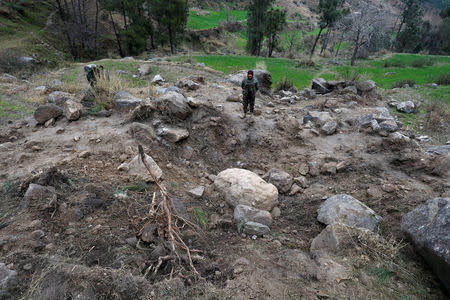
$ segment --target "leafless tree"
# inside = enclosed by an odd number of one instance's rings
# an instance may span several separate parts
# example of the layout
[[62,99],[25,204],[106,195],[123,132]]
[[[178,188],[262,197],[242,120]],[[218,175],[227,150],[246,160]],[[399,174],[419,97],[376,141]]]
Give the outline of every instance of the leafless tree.
[[351,65],[354,66],[359,50],[373,39],[379,39],[383,32],[386,22],[386,16],[384,11],[376,7],[365,4],[354,8],[355,11],[341,19],[336,26],[338,28],[344,33],[344,38],[352,45],[353,49],[351,60]]
[[284,47],[287,52],[289,53],[293,53],[299,51],[300,48],[302,43],[302,35],[300,31],[296,30],[291,30],[286,32],[285,38],[283,40]]

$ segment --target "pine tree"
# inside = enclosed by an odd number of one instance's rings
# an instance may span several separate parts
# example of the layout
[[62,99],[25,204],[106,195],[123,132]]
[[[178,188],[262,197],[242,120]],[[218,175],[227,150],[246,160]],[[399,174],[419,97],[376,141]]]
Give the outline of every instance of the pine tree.
[[422,23],[423,10],[421,7],[423,0],[401,0],[403,7],[401,17],[401,21],[396,35],[395,44],[398,52],[418,52],[420,44],[421,37],[420,27],[421,29]]
[[247,8],[248,9],[247,16],[247,37],[248,39],[246,47],[247,51],[252,55],[260,55],[263,40],[264,36],[264,27],[266,14],[269,7],[273,4],[273,0],[252,0],[249,4]]
[[279,7],[271,7],[266,13],[265,23],[264,30],[264,34],[268,40],[268,56],[271,57],[274,49],[278,44],[278,35],[283,29],[286,24],[286,11]]

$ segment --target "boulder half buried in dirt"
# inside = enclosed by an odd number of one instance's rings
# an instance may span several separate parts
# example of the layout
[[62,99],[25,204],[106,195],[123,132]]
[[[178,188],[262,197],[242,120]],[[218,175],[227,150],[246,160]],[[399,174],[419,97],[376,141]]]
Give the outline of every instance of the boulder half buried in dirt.
[[182,94],[175,92],[168,92],[155,100],[155,106],[158,111],[163,115],[167,116],[171,118],[178,118],[184,120],[189,116],[192,111],[190,107],[186,98]]
[[10,270],[4,263],[0,263],[0,299],[11,299],[11,296],[10,291],[14,289],[17,285],[18,283],[17,276],[17,272],[13,270]]
[[120,110],[129,110],[134,108],[139,105],[142,101],[142,100],[125,91],[119,91],[114,97],[114,106]]
[[77,120],[81,117],[81,113],[83,108],[82,104],[79,103],[72,100],[67,100],[64,104],[64,114],[67,119],[71,121],[73,121]]
[[245,223],[249,221],[256,222],[267,226],[271,226],[273,220],[272,219],[272,215],[267,211],[258,209],[250,206],[244,205],[237,205],[234,210],[234,220],[238,223]]
[[43,105],[40,105],[36,110],[34,114],[34,117],[38,124],[43,124],[49,120],[53,118],[57,118],[63,114],[63,110],[61,108],[54,104],[47,104]]
[[259,91],[263,94],[267,95],[271,95],[272,81],[272,77],[270,73],[268,71],[260,69],[255,69],[254,71],[254,75],[258,82]]
[[175,143],[185,139],[189,137],[189,132],[187,129],[181,128],[175,128],[167,126],[162,126],[157,129],[156,132],[157,135],[171,142]]
[[67,100],[73,99],[73,95],[69,93],[60,91],[55,91],[48,95],[47,100],[46,98],[47,103],[52,103],[60,106],[64,104]]
[[410,237],[418,251],[431,266],[436,274],[450,292],[450,198],[435,198],[428,201],[423,205],[404,215],[402,219],[401,226],[402,230]]
[[236,168],[230,168],[219,173],[214,180],[214,188],[221,193],[225,199],[225,201],[234,207],[240,204],[246,205],[269,211],[278,204],[278,190],[274,185],[266,182],[256,174],[248,170]]
[[312,88],[316,93],[317,94],[326,94],[331,92],[331,91],[328,87],[327,81],[325,79],[321,78],[316,78],[312,80]]
[[327,225],[337,222],[352,226],[364,228],[374,231],[377,229],[382,220],[381,216],[377,215],[374,211],[358,200],[349,195],[343,194],[335,195],[327,199],[318,209],[318,221]]
[[281,170],[274,168],[272,168],[269,172],[269,177],[268,182],[276,186],[279,192],[284,194],[289,192],[293,183],[293,177],[289,174]]
[[45,209],[51,207],[56,203],[57,199],[56,190],[52,187],[48,186],[44,186],[37,184],[31,183],[28,188],[24,196],[24,200],[23,207],[30,205],[37,207],[41,209]]
[[[136,179],[151,182],[155,182],[151,176],[141,160],[139,155],[137,155],[128,163],[124,163],[118,167],[119,170],[126,172],[130,175],[136,177]],[[147,163],[152,171],[154,175],[158,180],[162,178],[163,174],[162,170],[160,168],[150,155],[145,154],[145,158]]]

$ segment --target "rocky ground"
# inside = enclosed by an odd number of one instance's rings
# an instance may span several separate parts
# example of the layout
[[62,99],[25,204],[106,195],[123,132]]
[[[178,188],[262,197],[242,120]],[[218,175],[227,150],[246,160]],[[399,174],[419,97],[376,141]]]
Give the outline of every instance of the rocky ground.
[[[257,98],[255,115],[244,120],[240,119],[239,74],[226,78],[206,69],[192,69],[192,76],[181,79],[177,86],[157,81],[159,95],[145,100],[125,92],[115,96],[113,110],[87,115],[93,101],[87,92],[76,95],[41,93],[42,100],[52,102],[38,108],[34,115],[21,120],[3,120],[0,135],[0,181],[2,185],[0,231],[0,299],[185,299],[445,299],[448,285],[449,245],[449,145],[431,146],[400,126],[387,109],[394,105],[400,110],[414,110],[409,103],[395,103],[380,96],[373,82],[347,83],[316,81],[313,89],[282,91],[274,95],[260,94]],[[193,253],[192,261],[200,276],[193,276],[186,256],[181,257],[182,272],[172,261],[164,261],[156,273],[148,272],[161,258],[171,254],[164,239],[144,224],[154,195],[160,197],[159,189],[138,160],[138,145],[143,145],[152,169],[170,195],[177,214],[199,226],[181,229],[183,239]],[[438,198],[426,208],[401,222],[404,215],[431,199]],[[3,86],[13,91],[19,84],[3,80]],[[264,85],[270,76],[261,70],[260,80]],[[437,264],[444,272],[432,272]]]

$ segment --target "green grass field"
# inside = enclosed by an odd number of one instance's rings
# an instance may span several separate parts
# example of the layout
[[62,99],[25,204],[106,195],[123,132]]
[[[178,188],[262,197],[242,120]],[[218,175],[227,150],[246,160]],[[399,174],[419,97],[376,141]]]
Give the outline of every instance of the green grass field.
[[[223,9],[219,11],[209,10],[205,10],[210,14],[204,15],[199,14],[198,16],[196,11],[190,11],[189,16],[188,25],[187,25],[189,29],[199,30],[200,29],[206,29],[213,28],[218,26],[220,21],[227,19],[227,12]],[[243,10],[229,10],[229,15],[239,21],[245,20],[247,12]]]

